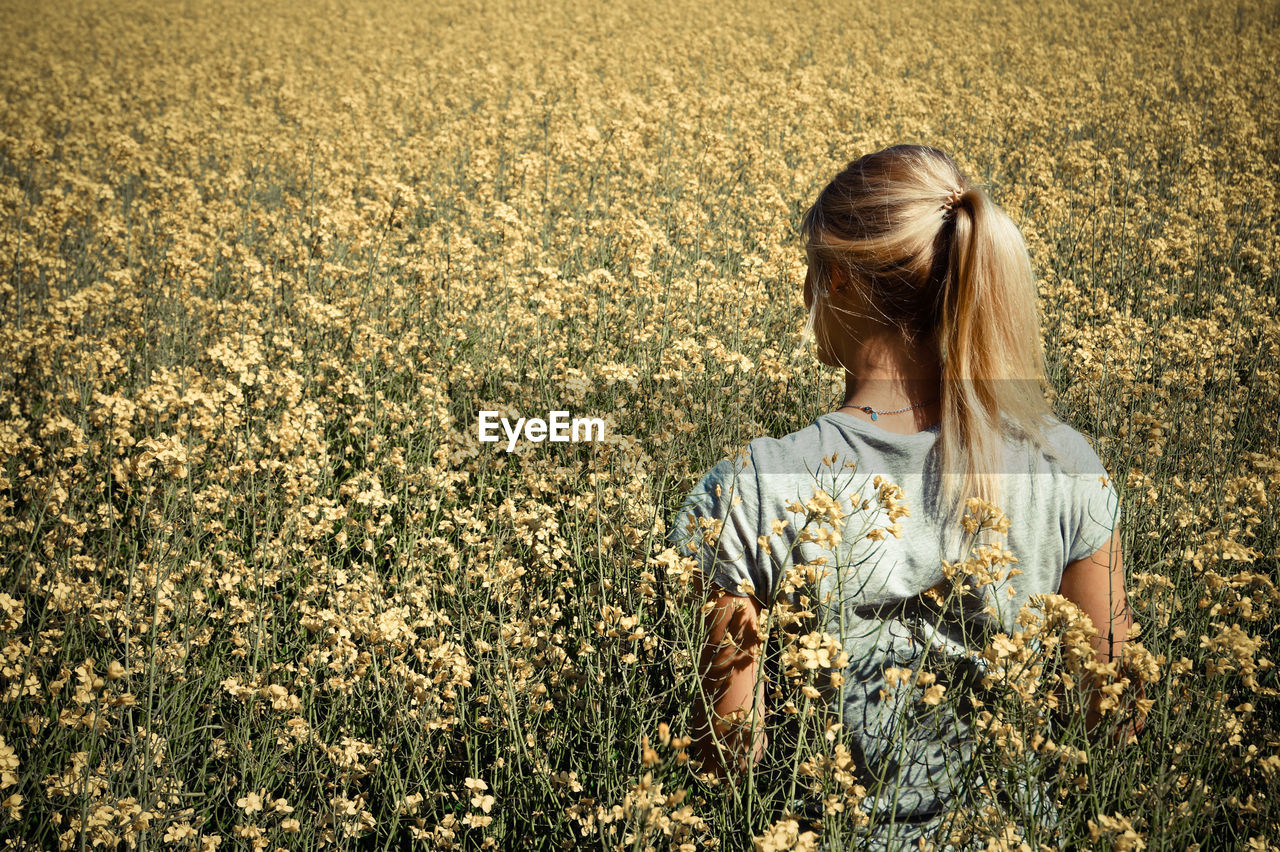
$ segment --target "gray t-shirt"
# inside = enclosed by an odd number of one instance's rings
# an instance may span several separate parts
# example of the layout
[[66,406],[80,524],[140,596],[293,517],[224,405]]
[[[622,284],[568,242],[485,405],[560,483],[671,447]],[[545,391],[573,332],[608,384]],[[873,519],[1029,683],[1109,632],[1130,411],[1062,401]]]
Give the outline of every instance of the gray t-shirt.
[[[896,434],[842,411],[819,416],[810,426],[781,438],[761,437],[750,442],[745,455],[716,464],[691,492],[674,524],[669,540],[721,588],[733,594],[753,593],[768,607],[778,595],[808,594],[820,629],[838,638],[849,659],[840,696],[833,695],[826,676],[815,683],[839,719],[868,792],[865,808],[894,821],[924,823],[941,812],[965,782],[968,717],[953,703],[936,706],[906,697],[908,690],[886,690],[886,669],[947,669],[968,672],[963,682],[946,684],[951,690],[977,689],[982,662],[974,653],[996,632],[1015,633],[1019,609],[1036,593],[1057,593],[1065,565],[1095,552],[1110,538],[1118,517],[1118,494],[1099,458],[1083,435],[1058,419],[1047,421],[1044,448],[1009,436],[997,477],[1001,494],[996,503],[1011,519],[1007,537],[994,538],[1014,554],[1020,575],[987,586],[959,606],[935,607],[921,594],[943,580],[942,560],[960,559],[962,529],[944,537],[938,502],[937,451],[939,425],[915,434]],[[791,511],[810,500],[819,488],[839,501],[845,515],[841,539],[802,540],[805,515]],[[888,526],[888,509],[877,501],[876,475],[901,487],[911,515],[899,518],[901,537],[867,538],[867,531]],[[826,558],[825,575],[806,588],[797,588],[798,567]]]

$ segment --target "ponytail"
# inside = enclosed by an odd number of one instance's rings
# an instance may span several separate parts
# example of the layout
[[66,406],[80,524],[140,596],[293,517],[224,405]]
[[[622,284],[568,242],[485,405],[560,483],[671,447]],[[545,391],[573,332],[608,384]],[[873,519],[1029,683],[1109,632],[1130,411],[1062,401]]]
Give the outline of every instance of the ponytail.
[[[1035,280],[1026,246],[1016,226],[980,187],[965,187],[957,199],[947,226],[953,229],[940,309],[938,343],[943,366],[941,451],[942,501],[948,521],[957,522],[965,500],[975,496],[999,505],[1001,496],[999,473],[1004,472],[1003,439],[1012,429],[1043,445],[1044,416],[1050,413],[1043,395],[1046,373],[1036,300]],[[1018,507],[1000,507],[1010,513]]]

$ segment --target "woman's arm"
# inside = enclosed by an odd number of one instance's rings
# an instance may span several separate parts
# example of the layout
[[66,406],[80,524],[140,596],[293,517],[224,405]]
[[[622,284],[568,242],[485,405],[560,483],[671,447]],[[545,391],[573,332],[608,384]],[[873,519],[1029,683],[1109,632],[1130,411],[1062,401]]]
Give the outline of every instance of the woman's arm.
[[[706,618],[706,639],[699,658],[700,692],[695,713],[695,743],[704,769],[722,778],[727,777],[726,763],[742,773],[760,759],[767,741],[764,731],[765,711],[763,679],[760,675],[763,641],[757,630],[762,606],[755,598],[732,595],[712,584],[711,593],[703,610]],[[699,582],[699,599],[703,590]]]
[[[1118,527],[1109,540],[1091,556],[1068,564],[1063,573],[1059,593],[1072,601],[1089,616],[1098,633],[1093,641],[1098,661],[1104,663],[1120,660],[1122,649],[1133,623],[1127,600]],[[1104,694],[1096,689],[1092,692],[1086,716],[1086,729],[1092,731],[1102,717],[1100,707]],[[1136,734],[1142,729],[1145,719],[1138,713],[1129,732]],[[1145,696],[1142,682],[1138,680],[1136,698],[1141,699]]]

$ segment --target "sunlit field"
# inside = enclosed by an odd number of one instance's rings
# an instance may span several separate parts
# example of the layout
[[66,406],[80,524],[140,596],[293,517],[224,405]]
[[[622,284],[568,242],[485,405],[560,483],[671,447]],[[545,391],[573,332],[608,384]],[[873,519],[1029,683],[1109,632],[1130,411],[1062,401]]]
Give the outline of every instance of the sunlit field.
[[[978,737],[984,784],[936,842],[995,849],[1280,849],[1277,493],[1280,488],[1280,106],[1276,82],[1280,13],[1275,3],[1092,3],[1076,8],[999,2],[720,4],[241,2],[210,3],[7,3],[0,7],[0,832],[8,849],[499,849],[704,850],[854,849],[869,819],[855,762],[814,699],[836,670],[821,635],[786,629],[795,613],[769,620],[771,747],[752,778],[728,785],[702,773],[691,746],[700,624],[693,563],[668,547],[674,511],[703,472],[757,435],[785,435],[839,404],[841,383],[803,338],[801,213],[846,161],[899,141],[947,149],[1023,228],[1038,275],[1054,410],[1091,440],[1121,490],[1124,555],[1139,633],[1125,671],[1088,658],[1085,629],[1059,599],[984,650],[993,673]],[[1090,676],[1151,701],[1145,730],[1126,744],[1084,733],[1077,684]],[[560,410],[605,421],[602,442],[480,442],[481,410],[514,419]],[[1056,826],[1027,819],[1016,790],[1042,788],[1060,813]],[[905,678],[927,705],[940,701],[927,678]]]

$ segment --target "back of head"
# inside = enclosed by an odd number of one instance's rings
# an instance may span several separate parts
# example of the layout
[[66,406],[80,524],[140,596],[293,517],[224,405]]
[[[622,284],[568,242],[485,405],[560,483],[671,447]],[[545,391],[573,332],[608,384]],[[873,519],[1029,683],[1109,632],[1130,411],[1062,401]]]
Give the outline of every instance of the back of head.
[[1033,274],[1026,246],[1016,225],[943,151],[927,146],[898,145],[864,156],[848,164],[821,192],[802,222],[811,273],[820,288],[836,273],[850,283],[867,312],[915,345],[935,347],[942,363],[940,465],[947,514],[957,515],[968,497],[998,502],[1004,438],[1012,432],[1043,445],[1043,429],[1051,412],[1043,396],[1046,377]]

